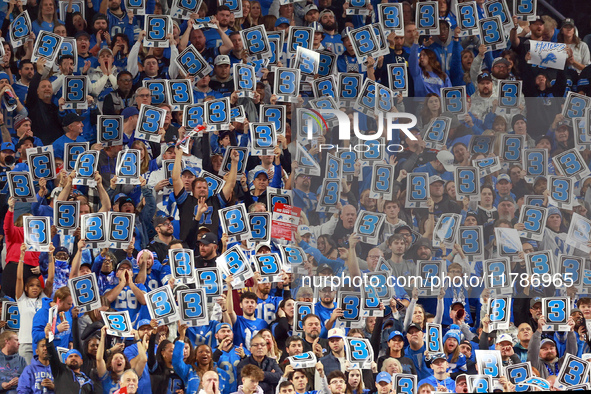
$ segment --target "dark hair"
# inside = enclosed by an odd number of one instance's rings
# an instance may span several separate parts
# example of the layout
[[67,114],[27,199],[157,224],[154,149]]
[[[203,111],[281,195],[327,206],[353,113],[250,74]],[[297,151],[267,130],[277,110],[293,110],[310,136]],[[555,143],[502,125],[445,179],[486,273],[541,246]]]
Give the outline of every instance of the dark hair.
[[278,387],[280,391],[282,388],[293,387],[294,387],[293,383],[291,381],[287,380],[280,383]]
[[74,57],[71,55],[64,55],[60,57],[58,63],[60,65],[62,64],[63,60],[67,59],[71,59],[74,63]]
[[[425,54],[429,58],[428,65],[432,68],[432,72],[438,76],[444,83],[447,77],[446,73],[442,71],[441,65],[437,57],[436,53],[432,50],[424,48],[421,52]],[[429,74],[427,71],[423,70],[424,76],[428,78]]]
[[163,339],[160,343],[157,348],[156,355],[156,360],[160,366],[165,366],[166,364],[163,358],[162,354],[168,344],[173,344],[172,342],[167,339]]
[[256,301],[258,301],[258,297],[255,293],[250,291],[245,291],[247,292],[242,293],[240,297],[240,302],[241,302],[245,299],[250,299]]
[[292,343],[297,342],[301,342],[303,345],[303,338],[299,336],[293,335],[289,337],[288,337],[286,341],[285,342],[285,348],[288,348]]
[[28,59],[24,59],[20,61],[19,66],[19,70],[22,70],[24,66],[24,65],[29,64],[34,64]]
[[143,60],[142,64],[145,64],[146,60],[153,59],[157,61],[158,63],[158,58],[157,60],[156,56],[152,55],[147,55]]
[[339,370],[335,370],[328,374],[327,379],[327,380],[330,385],[331,380],[335,378],[342,378],[347,384],[347,380],[345,374]]
[[121,77],[125,75],[127,75],[131,77],[133,80],[133,75],[128,71],[126,70],[124,70],[120,72],[117,76],[117,80]]
[[302,325],[305,325],[306,321],[310,318],[317,318],[321,323],[322,321],[318,315],[314,314],[309,314],[305,316],[302,322]]
[[217,7],[217,9],[216,13],[218,13],[220,11],[231,11],[229,7],[226,5],[221,5]]

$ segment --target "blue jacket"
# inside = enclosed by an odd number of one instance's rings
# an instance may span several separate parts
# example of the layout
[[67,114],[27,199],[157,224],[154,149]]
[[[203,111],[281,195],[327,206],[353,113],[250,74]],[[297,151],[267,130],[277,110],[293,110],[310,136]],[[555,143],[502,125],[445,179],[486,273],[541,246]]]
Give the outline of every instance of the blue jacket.
[[[17,353],[12,355],[6,355],[0,351],[0,383],[4,383],[8,382],[14,378],[20,376],[27,365],[26,360],[21,356]],[[4,390],[1,392],[5,392]]]
[[447,74],[444,81],[431,71],[428,77],[425,76],[419,65],[419,44],[412,44],[409,60],[409,72],[413,78],[415,90],[415,97],[424,97],[429,93],[435,93],[439,96],[441,87],[452,87],[451,82]]
[[[45,338],[45,328],[48,322],[52,299],[45,297],[43,300],[43,307],[36,312],[33,321],[32,335],[33,343],[33,352],[35,352],[37,344],[41,339]],[[59,346],[67,348],[69,347],[69,343],[73,341],[72,328],[73,324],[71,311],[65,312],[66,319],[69,323],[70,329],[60,333],[57,332],[57,326],[54,333],[55,335],[54,344],[57,348]],[[63,321],[58,314],[56,326]]]
[[[38,356],[36,354],[30,365],[25,368],[19,379],[17,390],[18,394],[43,394],[43,387],[40,385],[41,381],[47,378],[53,380],[53,374],[52,376],[50,365],[45,366],[38,360]],[[54,393],[54,391],[48,389],[47,393]]]

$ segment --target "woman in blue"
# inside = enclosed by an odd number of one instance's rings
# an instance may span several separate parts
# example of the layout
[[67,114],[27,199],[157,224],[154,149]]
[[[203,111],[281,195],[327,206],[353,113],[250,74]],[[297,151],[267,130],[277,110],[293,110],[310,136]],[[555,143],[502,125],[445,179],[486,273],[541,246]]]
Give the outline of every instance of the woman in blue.
[[123,372],[131,368],[138,374],[138,380],[142,376],[147,360],[147,354],[146,343],[140,340],[137,331],[133,330],[134,335],[137,342],[138,350],[138,356],[129,361],[120,351],[112,354],[108,354],[106,363],[104,357],[107,326],[103,326],[101,330],[101,337],[97,351],[96,357],[97,363],[97,373],[103,385],[103,394],[109,394],[119,388],[119,381]]
[[185,324],[179,326],[178,330],[179,334],[179,339],[175,343],[173,352],[172,365],[176,373],[183,380],[185,387],[185,393],[190,394],[198,392],[201,379],[207,371],[215,371],[219,374],[220,382],[220,392],[223,394],[229,394],[229,381],[227,373],[223,370],[217,367],[213,362],[211,348],[207,345],[201,345],[197,347],[194,357],[188,357],[186,361],[194,360],[193,364],[187,364],[184,360],[185,338],[187,327]]
[[35,36],[38,36],[41,31],[47,31],[52,32],[56,23],[64,24],[64,22],[58,20],[56,7],[55,4],[56,4],[54,0],[42,0],[39,8],[38,17],[32,24],[32,28]]
[[414,34],[414,42],[411,48],[409,60],[409,70],[414,82],[415,93],[415,97],[424,97],[429,93],[434,93],[439,94],[442,87],[452,87],[449,77],[443,71],[435,53],[431,50],[427,49],[423,49],[419,55],[419,34],[417,29]]

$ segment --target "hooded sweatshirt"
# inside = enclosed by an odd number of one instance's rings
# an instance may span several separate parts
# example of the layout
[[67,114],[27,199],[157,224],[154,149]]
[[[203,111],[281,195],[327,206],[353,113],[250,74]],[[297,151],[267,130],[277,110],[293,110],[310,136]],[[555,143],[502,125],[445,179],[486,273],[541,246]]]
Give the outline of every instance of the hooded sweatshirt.
[[8,382],[12,379],[21,375],[27,364],[24,358],[17,353],[10,355],[6,355],[0,350],[0,384]]
[[[239,385],[241,386],[238,386],[238,390],[233,394],[244,394],[243,387],[243,385]],[[256,389],[253,394],[263,394],[263,391],[260,386],[257,385]]]
[[[43,306],[35,315],[33,319],[33,352],[36,351],[37,344],[41,339],[45,338],[45,327],[48,322],[52,299],[50,298],[43,298]],[[73,324],[71,312],[67,311],[65,315],[70,327],[69,329],[63,332],[58,332],[57,327],[62,321],[58,313],[56,325],[54,343],[55,347],[60,346],[65,348],[69,348],[69,343],[73,341],[72,328]]]
[[[17,389],[18,394],[43,394],[43,388],[40,382],[47,378],[53,380],[53,376],[49,365],[45,366],[39,360],[36,354],[30,365],[25,368],[20,377]],[[47,393],[54,393],[53,390],[48,389]]]

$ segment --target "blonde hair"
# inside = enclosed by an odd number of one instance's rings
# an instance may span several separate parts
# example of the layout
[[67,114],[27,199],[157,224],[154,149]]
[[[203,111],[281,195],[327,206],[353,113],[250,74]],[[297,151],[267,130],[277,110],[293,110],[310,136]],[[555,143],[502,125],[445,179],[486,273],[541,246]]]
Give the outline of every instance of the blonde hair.
[[387,368],[392,364],[396,365],[398,369],[399,372],[397,373],[401,373],[403,372],[401,363],[396,359],[392,357],[390,357],[383,361],[381,372],[387,372]]

